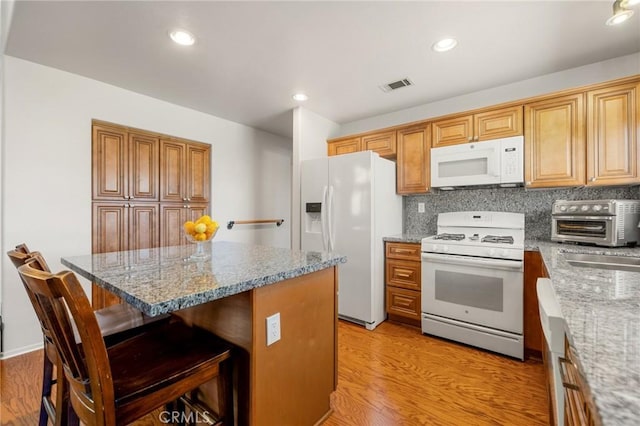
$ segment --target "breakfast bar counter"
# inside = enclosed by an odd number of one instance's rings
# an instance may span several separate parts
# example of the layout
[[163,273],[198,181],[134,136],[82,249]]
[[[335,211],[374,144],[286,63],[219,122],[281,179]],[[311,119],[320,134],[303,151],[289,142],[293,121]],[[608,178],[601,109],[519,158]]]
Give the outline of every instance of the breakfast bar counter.
[[[126,302],[152,316],[169,313],[179,316],[188,324],[204,328],[236,345],[237,399],[237,420],[239,425],[266,425],[281,424],[314,425],[331,413],[329,397],[337,385],[337,268],[347,258],[331,253],[309,252],[229,242],[207,243],[208,260],[200,261],[190,260],[196,245],[188,245],[108,253],[62,258],[62,263],[77,273],[119,296]],[[276,314],[280,314],[280,340],[267,346],[266,318]]]
[[539,250],[547,269],[566,324],[568,338],[577,358],[578,367],[588,386],[596,407],[604,425],[636,425],[640,417],[640,272],[573,266],[567,261],[567,253],[607,254],[640,257],[640,248],[612,248],[583,246],[540,241],[526,241],[527,250]]

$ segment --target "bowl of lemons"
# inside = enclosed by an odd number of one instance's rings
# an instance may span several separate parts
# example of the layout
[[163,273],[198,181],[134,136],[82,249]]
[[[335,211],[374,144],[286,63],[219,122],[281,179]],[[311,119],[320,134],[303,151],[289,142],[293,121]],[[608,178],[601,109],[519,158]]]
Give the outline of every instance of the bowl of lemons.
[[206,260],[211,256],[205,249],[205,244],[212,240],[216,234],[219,228],[219,224],[208,215],[203,215],[195,221],[186,221],[183,226],[185,233],[186,239],[191,242],[196,244],[196,251],[189,258],[193,260]]

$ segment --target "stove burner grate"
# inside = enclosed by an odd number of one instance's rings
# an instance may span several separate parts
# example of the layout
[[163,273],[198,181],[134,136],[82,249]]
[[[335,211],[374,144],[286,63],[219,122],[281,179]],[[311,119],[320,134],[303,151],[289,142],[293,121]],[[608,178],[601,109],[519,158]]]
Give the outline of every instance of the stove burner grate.
[[433,239],[438,240],[449,240],[460,241],[465,239],[465,234],[456,234],[442,233],[444,234],[439,234],[433,237]]
[[484,242],[491,243],[515,244],[514,243],[514,238],[511,236],[499,236],[487,235],[481,239],[481,242],[486,243]]

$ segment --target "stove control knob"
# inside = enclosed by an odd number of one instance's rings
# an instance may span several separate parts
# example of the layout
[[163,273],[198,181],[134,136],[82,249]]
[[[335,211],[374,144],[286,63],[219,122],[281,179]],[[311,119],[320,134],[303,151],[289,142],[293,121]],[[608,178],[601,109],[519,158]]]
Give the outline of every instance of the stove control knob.
[[491,249],[490,248],[488,252],[489,256],[495,256],[496,254],[496,249],[492,249],[494,248]]
[[567,206],[565,205],[560,205],[558,209],[563,212],[567,210]]
[[442,249],[442,252],[445,253],[449,252],[449,247],[445,245],[444,245]]
[[506,258],[508,257],[508,250],[504,249],[501,252],[501,257]]
[[601,211],[602,207],[601,205],[595,205],[592,207],[593,211],[597,212]]
[[434,244],[433,246],[433,250],[434,252],[438,252],[440,248],[441,247],[437,244]]
[[572,211],[576,211],[578,207],[574,205],[575,206],[570,206],[569,209],[569,211],[574,212]]
[[589,210],[589,206],[588,205],[584,205],[582,206],[581,207],[581,211],[585,212]]

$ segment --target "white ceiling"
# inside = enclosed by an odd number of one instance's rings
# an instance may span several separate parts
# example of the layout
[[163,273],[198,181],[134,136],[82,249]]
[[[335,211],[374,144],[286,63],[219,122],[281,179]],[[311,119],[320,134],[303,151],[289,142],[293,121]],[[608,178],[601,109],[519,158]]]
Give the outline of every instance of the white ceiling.
[[[284,136],[292,135],[292,110],[297,104],[290,95],[301,90],[311,97],[303,106],[339,124],[637,52],[640,52],[640,7],[631,20],[615,28],[603,25],[611,14],[613,0],[599,1],[499,1],[326,2],[298,1],[281,2],[147,1],[126,1],[16,2],[6,51],[9,55],[58,68]],[[197,35],[197,44],[186,48],[173,44],[166,33],[175,27],[183,27]],[[455,36],[460,44],[453,51],[438,55],[429,46],[442,36]],[[407,77],[416,85],[385,94],[378,86]]]

